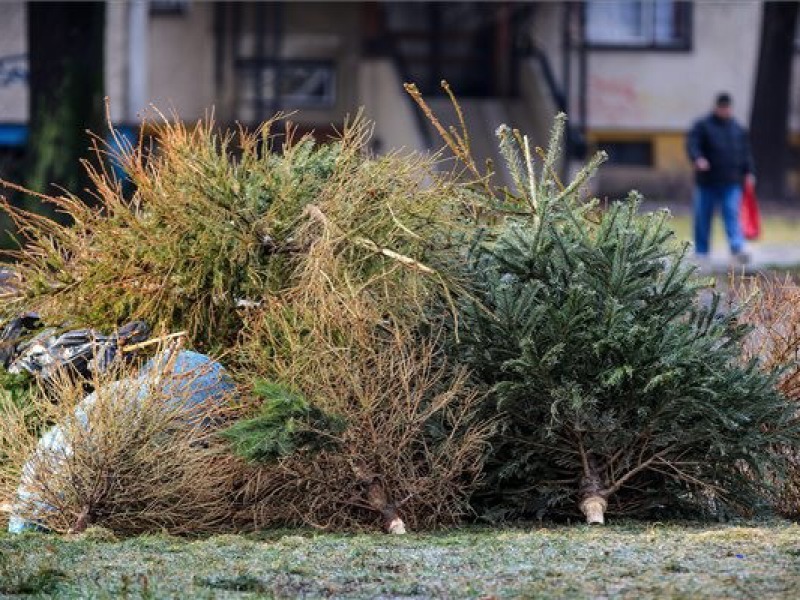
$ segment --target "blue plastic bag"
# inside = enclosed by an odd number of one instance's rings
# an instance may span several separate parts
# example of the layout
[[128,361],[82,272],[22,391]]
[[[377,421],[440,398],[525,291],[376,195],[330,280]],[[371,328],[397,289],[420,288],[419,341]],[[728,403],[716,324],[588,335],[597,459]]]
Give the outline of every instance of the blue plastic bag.
[[[169,408],[188,408],[186,416],[192,423],[196,418],[202,427],[212,424],[207,415],[210,409],[223,405],[235,391],[235,384],[222,365],[206,356],[192,351],[176,351],[166,350],[146,363],[136,378],[112,382],[104,392],[114,392],[116,402],[130,403],[133,408],[150,394],[157,393]],[[37,497],[35,490],[36,466],[39,461],[46,460],[56,468],[70,457],[72,450],[61,426],[57,425],[47,431],[40,439],[34,455],[24,466],[8,527],[9,533],[21,533],[25,531],[40,531],[44,529],[36,520],[25,519],[22,514],[45,514],[55,509]],[[85,397],[74,411],[73,417],[82,429],[89,431],[92,408],[97,400],[97,391]]]

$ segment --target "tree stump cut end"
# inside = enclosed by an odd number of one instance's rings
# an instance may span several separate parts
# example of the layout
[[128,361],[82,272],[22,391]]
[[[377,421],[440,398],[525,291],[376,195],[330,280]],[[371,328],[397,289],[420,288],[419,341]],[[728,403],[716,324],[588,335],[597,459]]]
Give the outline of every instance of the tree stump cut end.
[[580,505],[580,508],[586,517],[588,525],[603,525],[605,521],[604,518],[605,511],[607,507],[607,503],[605,499],[599,496],[592,496],[583,500]]

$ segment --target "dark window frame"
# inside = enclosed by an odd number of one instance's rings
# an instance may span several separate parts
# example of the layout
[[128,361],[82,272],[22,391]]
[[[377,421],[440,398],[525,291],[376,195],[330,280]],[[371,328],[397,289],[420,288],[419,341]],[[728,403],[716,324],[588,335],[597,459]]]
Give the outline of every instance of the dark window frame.
[[[623,140],[611,138],[604,138],[600,137],[592,143],[596,150],[604,150],[608,155],[607,167],[622,167],[655,168],[655,146],[653,138],[645,138],[627,139]],[[642,160],[638,160],[637,153],[640,153],[643,158]],[[614,147],[617,147],[618,151],[614,151]],[[623,151],[622,157],[620,160],[620,155]]]
[[[675,0],[675,8],[681,12],[676,18],[678,22],[678,27],[682,29],[675,43],[658,42],[654,40],[650,42],[632,43],[624,43],[589,41],[586,36],[586,24],[588,16],[588,2],[583,2],[581,14],[582,24],[582,43],[584,48],[594,51],[663,52],[670,53],[674,52],[683,53],[692,51],[694,38],[694,2],[686,0]],[[631,0],[635,1],[648,1],[646,0]]]
[[150,0],[148,8],[148,12],[150,16],[159,17],[179,17],[186,16],[189,11],[189,0]]
[[[252,71],[272,69],[276,71],[276,76],[280,77],[281,71],[294,68],[322,68],[330,72],[332,80],[330,93],[318,102],[289,95],[278,94],[277,100],[280,105],[288,103],[295,107],[310,110],[331,110],[335,108],[338,100],[339,86],[339,77],[337,61],[330,59],[306,59],[240,58],[235,60],[235,67],[237,75]],[[262,98],[261,100],[255,99],[256,106],[260,101],[266,106],[276,99],[268,98]]]

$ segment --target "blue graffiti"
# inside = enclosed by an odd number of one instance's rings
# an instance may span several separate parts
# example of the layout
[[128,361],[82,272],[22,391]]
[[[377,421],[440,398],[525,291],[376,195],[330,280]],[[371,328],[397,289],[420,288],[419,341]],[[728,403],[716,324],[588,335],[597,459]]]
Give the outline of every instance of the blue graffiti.
[[14,54],[0,57],[0,88],[8,87],[17,83],[22,84],[27,83],[29,73],[28,62],[28,58],[26,54]]

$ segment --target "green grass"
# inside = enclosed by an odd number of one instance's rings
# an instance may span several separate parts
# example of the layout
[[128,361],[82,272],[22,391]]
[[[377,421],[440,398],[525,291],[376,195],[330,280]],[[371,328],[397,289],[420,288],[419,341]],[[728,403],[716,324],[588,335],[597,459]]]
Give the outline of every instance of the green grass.
[[143,537],[121,541],[104,541],[102,536],[71,540],[47,535],[0,536],[0,596],[22,594],[68,598],[258,598],[330,597],[351,598],[490,598],[607,598],[800,598],[800,526],[783,521],[730,525],[706,525],[622,523],[594,529],[582,525],[493,530],[473,528],[444,533],[398,537],[375,535],[321,535],[300,531],[247,536],[220,536],[198,541],[164,537]]
[[[762,215],[762,234],[757,243],[770,244],[780,244],[795,245],[800,244],[800,218],[774,215]],[[689,241],[693,240],[692,227],[692,216],[685,214],[678,214],[673,217],[671,223],[679,239]],[[718,214],[713,222],[712,235],[712,240],[715,246],[725,243],[726,237],[721,219]]]

